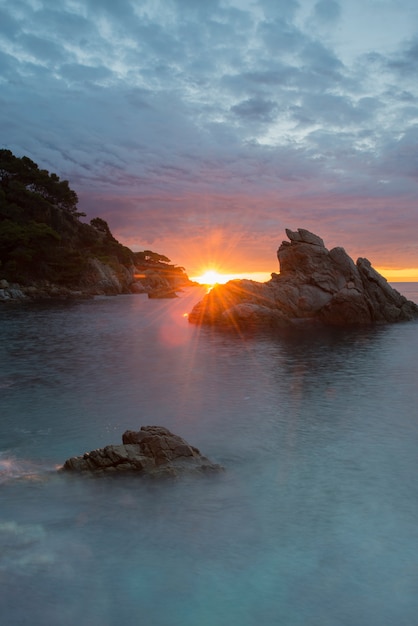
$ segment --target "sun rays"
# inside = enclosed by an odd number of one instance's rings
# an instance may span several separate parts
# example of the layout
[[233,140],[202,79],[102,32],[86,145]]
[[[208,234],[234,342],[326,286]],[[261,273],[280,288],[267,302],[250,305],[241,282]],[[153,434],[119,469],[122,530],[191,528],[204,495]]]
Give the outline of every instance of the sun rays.
[[214,269],[208,269],[203,271],[200,275],[192,277],[191,279],[196,282],[209,287],[212,287],[216,284],[225,284],[231,280],[242,279],[254,280],[258,282],[264,282],[270,279],[271,274],[267,272],[230,273],[223,273]]

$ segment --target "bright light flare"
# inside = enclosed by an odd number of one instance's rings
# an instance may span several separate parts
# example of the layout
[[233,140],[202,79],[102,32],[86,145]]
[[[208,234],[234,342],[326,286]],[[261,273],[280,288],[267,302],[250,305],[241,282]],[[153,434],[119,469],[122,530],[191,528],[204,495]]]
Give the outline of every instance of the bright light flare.
[[207,270],[202,275],[195,278],[196,282],[198,282],[205,285],[212,286],[216,284],[223,284],[229,280],[229,276],[218,273],[216,270]]
[[209,269],[199,276],[191,277],[192,280],[198,283],[212,287],[216,284],[224,284],[231,280],[238,279],[247,279],[259,282],[265,282],[271,278],[271,274],[266,272],[253,272],[229,274],[224,274],[212,269]]

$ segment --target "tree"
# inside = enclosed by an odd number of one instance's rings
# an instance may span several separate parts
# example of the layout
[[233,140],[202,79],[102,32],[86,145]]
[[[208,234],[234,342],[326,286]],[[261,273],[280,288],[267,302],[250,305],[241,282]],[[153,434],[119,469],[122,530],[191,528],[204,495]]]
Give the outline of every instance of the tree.
[[155,263],[159,264],[162,263],[167,264],[171,262],[169,258],[164,255],[154,252],[150,250],[146,250],[134,253],[136,263]]
[[0,260],[6,272],[14,278],[18,280],[26,276],[32,275],[37,273],[41,264],[52,256],[61,238],[59,234],[47,224],[31,221],[24,224],[19,224],[8,219],[5,219],[0,222]]
[[77,211],[78,198],[76,193],[70,189],[67,179],[62,181],[55,173],[50,173],[44,169],[40,170],[37,164],[25,155],[21,158],[15,156],[10,150],[2,149],[0,152],[0,187],[6,192],[14,187],[15,191],[18,186],[22,190],[36,195],[53,205],[67,211],[77,217],[86,215]]
[[97,217],[90,220],[90,225],[96,229],[97,230],[103,233],[109,238],[114,239],[114,238],[111,232],[108,224],[104,219]]

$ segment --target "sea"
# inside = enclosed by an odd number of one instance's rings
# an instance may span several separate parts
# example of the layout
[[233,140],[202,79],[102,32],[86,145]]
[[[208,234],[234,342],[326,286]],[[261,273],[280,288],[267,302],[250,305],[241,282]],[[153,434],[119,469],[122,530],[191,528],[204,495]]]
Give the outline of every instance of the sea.
[[[139,295],[0,306],[0,622],[10,626],[416,626],[418,617],[418,321],[373,327],[265,333],[235,334],[188,324],[187,314],[204,293],[200,287],[183,291],[177,299],[158,300]],[[225,469],[219,474],[188,476],[160,481],[137,477],[89,478],[57,472],[68,457],[120,441],[124,430],[138,430],[143,425],[162,425],[179,435]],[[418,304],[418,282],[392,285]]]

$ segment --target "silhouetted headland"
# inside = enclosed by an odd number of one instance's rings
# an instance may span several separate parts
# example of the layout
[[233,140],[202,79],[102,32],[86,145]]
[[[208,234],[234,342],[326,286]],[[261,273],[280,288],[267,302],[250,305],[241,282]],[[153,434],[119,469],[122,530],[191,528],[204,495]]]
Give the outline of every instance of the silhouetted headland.
[[61,299],[133,293],[143,293],[158,297],[174,297],[176,291],[192,284],[183,267],[175,265],[164,255],[148,250],[135,252],[120,243],[113,235],[106,221],[98,216],[85,223],[80,220],[85,214],[79,211],[77,194],[70,188],[68,181],[63,181],[55,174],[39,168],[37,164],[27,157],[17,158],[10,150],[0,149],[0,303],[56,298]]

